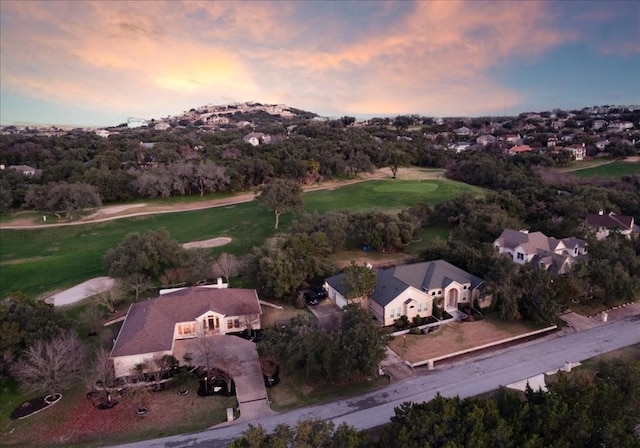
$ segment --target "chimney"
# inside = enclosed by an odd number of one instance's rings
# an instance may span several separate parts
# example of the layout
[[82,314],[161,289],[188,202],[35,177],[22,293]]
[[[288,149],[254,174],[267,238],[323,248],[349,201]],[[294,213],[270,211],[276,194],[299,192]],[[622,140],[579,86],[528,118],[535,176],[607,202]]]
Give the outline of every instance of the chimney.
[[600,209],[598,213],[599,215],[603,215],[604,214],[604,210],[602,209]]

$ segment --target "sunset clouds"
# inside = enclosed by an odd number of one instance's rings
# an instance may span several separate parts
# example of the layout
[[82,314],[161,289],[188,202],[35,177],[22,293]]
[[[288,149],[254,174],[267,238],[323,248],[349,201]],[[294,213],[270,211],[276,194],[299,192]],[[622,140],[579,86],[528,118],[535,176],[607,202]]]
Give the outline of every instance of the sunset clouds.
[[[519,82],[521,70],[535,71],[551,80],[546,97],[552,97],[553,81],[559,75],[546,59],[564,50],[580,51],[579,63],[587,70],[602,70],[600,58],[612,60],[626,71],[628,98],[616,102],[639,103],[640,49],[638,31],[638,7],[628,2],[607,2],[607,9],[591,2],[570,5],[554,2],[288,2],[19,2],[1,2],[1,54],[2,122],[24,121],[28,111],[20,109],[22,97],[28,105],[41,100],[62,116],[67,107],[120,117],[135,116],[157,118],[203,104],[242,101],[278,102],[328,115],[374,115],[406,113],[433,115],[474,115],[533,109],[537,93]],[[568,107],[594,103],[583,96],[570,105],[556,104],[547,107]],[[64,116],[48,118],[49,123],[63,123]],[[585,54],[594,60],[583,61]]]

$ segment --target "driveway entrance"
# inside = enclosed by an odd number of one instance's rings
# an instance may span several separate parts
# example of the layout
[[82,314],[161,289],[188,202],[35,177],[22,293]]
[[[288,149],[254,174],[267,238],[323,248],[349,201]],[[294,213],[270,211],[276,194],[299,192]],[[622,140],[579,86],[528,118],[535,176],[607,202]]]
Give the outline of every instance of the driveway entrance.
[[[212,339],[213,355],[213,366],[231,373],[236,387],[236,394],[240,409],[241,416],[238,420],[243,421],[252,420],[256,418],[276,414],[270,408],[267,394],[255,344],[239,337],[228,335],[207,336]],[[198,360],[197,339],[175,340],[174,355],[177,359],[182,359],[185,353],[190,353],[193,359],[193,365],[204,365],[204,361]],[[223,360],[233,360],[234,365],[226,365],[216,362],[216,358]]]

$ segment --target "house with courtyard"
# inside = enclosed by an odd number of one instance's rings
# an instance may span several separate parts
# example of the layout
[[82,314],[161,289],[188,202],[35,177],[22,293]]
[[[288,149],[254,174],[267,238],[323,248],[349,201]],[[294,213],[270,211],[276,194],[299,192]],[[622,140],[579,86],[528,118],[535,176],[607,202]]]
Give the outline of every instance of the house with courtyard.
[[252,289],[222,289],[201,286],[179,289],[162,295],[157,298],[134,303],[130,306],[111,353],[116,377],[128,376],[136,366],[156,356],[173,355],[177,342],[206,335],[222,335],[260,328],[261,307],[256,291]]
[[547,236],[541,232],[531,232],[524,230],[505,229],[502,233],[494,242],[494,246],[499,253],[509,255],[514,262],[522,265],[529,263],[539,266],[556,274],[562,274],[568,271],[575,262],[584,260],[588,258],[586,241],[574,237],[559,239]]
[[[441,302],[449,313],[457,313],[459,303],[473,304],[480,296],[480,290],[483,280],[443,260],[436,260],[376,270],[376,286],[368,299],[360,302],[367,307],[377,322],[383,326],[392,325],[395,320],[406,314],[410,321],[417,316],[425,318],[433,315],[434,302]],[[348,292],[343,283],[346,274],[342,273],[326,279],[325,284],[329,299],[340,307],[346,306]]]

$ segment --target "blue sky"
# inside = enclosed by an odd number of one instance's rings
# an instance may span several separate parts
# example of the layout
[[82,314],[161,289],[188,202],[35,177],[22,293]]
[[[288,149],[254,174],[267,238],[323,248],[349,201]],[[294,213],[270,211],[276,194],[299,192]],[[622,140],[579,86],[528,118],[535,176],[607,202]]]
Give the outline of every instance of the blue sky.
[[430,116],[477,116],[559,108],[570,109],[599,104],[640,104],[640,2],[625,1],[481,2],[432,1],[270,2],[137,2],[133,1],[81,2],[1,1],[0,8],[0,123],[26,122],[68,125],[115,125],[131,117],[159,119],[199,105],[251,101],[286,104],[330,116],[353,115],[360,117],[414,113]]

